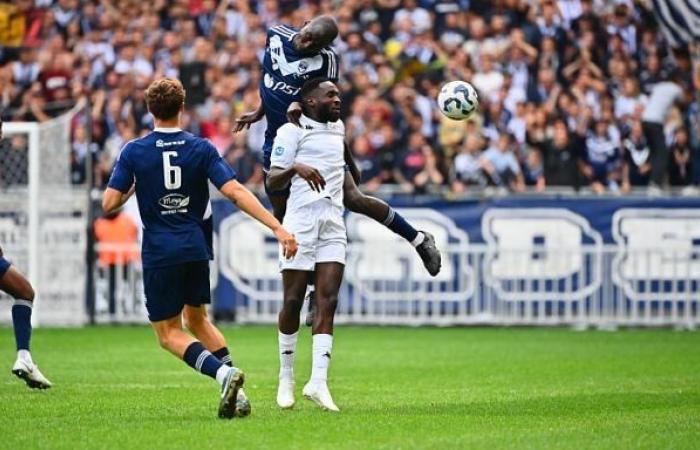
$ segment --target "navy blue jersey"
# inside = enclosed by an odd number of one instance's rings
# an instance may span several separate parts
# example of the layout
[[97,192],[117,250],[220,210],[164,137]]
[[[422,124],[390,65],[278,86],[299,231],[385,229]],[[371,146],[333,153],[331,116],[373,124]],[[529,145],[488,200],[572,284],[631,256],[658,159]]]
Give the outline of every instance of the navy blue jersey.
[[171,130],[167,132],[155,131],[142,138],[131,141],[124,146],[118,159],[109,182],[110,187],[125,193],[136,183],[136,195],[144,228],[142,250],[143,266],[147,268],[174,265],[186,262],[212,259],[211,238],[211,207],[209,199],[208,179],[218,188],[235,178],[235,173],[220,156],[215,148],[208,140],[197,137],[187,132]]
[[313,78],[324,77],[334,81],[338,80],[338,57],[334,50],[329,47],[323,49],[314,56],[302,56],[297,53],[292,44],[292,38],[299,30],[283,25],[268,29],[267,41],[263,63],[263,78],[260,85],[260,95],[264,106],[267,123],[267,129],[265,135],[265,147],[271,149],[278,128],[287,122],[286,113],[290,104],[295,101],[300,101],[299,93],[301,88],[306,81]]

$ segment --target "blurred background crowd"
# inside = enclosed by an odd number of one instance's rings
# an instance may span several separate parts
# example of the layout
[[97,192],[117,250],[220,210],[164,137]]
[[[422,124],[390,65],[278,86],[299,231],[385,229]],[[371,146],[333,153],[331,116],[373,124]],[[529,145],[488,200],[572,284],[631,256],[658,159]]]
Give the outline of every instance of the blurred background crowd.
[[[77,115],[73,124],[72,180],[84,184],[88,159],[93,160],[95,186],[104,186],[122,144],[149,131],[152,124],[144,103],[144,89],[155,77],[178,77],[187,89],[186,129],[209,138],[249,186],[258,187],[262,184],[261,155],[265,120],[240,135],[231,133],[236,116],[257,106],[260,71],[268,27],[284,22],[298,27],[316,14],[334,14],[341,29],[334,46],[340,55],[343,114],[351,147],[363,173],[364,190],[373,191],[390,186],[397,192],[458,194],[490,188],[502,192],[540,191],[554,187],[621,193],[637,188],[652,192],[672,186],[692,194],[700,181],[700,72],[693,62],[694,48],[671,48],[662,37],[647,6],[631,0],[169,0],[16,0],[0,6],[0,105],[3,120],[47,120],[71,108],[80,99],[90,99],[91,113]],[[480,111],[468,121],[454,122],[440,115],[435,99],[442,83],[462,79],[475,85],[481,99]],[[0,157],[0,181],[4,167],[21,163],[22,154],[3,148]]]

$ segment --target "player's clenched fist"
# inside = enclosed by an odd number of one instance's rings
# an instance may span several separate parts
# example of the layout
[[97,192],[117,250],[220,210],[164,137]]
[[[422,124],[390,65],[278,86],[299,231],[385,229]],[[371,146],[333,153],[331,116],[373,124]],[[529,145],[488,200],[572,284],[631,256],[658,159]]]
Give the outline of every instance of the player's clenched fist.
[[294,167],[295,172],[298,176],[307,181],[312,190],[319,192],[325,188],[326,182],[325,180],[318,170],[305,164],[297,163]]
[[298,244],[293,236],[287,230],[280,226],[279,228],[275,229],[274,233],[283,248],[283,254],[285,258],[289,259],[293,258],[296,254],[298,249]]

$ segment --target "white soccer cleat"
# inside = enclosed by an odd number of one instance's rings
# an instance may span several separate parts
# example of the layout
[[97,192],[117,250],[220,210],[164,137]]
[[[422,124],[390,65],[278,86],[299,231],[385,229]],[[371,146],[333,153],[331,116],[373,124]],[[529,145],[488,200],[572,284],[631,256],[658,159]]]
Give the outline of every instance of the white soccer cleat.
[[295,403],[294,388],[295,384],[293,380],[283,379],[279,380],[277,395],[277,403],[280,408],[285,409],[292,409]]
[[18,358],[15,363],[12,369],[12,373],[24,381],[30,388],[39,389],[47,389],[53,385],[39,370],[37,365],[32,362],[26,361],[24,359]]
[[305,398],[313,401],[323,409],[329,411],[338,412],[340,411],[332,399],[330,392],[326,383],[314,383],[308,382],[304,387],[302,392]]

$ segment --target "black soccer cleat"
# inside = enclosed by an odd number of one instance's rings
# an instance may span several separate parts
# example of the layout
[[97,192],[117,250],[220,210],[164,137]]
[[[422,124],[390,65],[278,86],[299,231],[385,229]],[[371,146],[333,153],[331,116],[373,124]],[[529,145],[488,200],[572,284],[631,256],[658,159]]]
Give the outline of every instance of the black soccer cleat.
[[219,406],[218,415],[219,418],[231,419],[236,416],[237,402],[239,389],[244,385],[244,375],[242,371],[234,367],[227,376],[223,384],[221,398]]
[[436,246],[434,236],[426,231],[421,231],[425,237],[424,241],[415,248],[422,260],[425,267],[431,276],[435,276],[440,272],[441,266],[441,256],[440,252]]
[[308,303],[308,309],[307,314],[305,320],[305,325],[308,327],[312,327],[314,319],[316,310],[314,291],[309,291],[307,295]]

